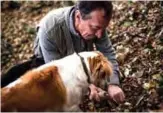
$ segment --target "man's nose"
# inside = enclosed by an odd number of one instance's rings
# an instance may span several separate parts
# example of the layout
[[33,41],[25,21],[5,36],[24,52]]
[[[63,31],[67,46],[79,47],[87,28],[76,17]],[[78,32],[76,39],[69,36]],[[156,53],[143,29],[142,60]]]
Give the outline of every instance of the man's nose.
[[95,34],[97,38],[101,38],[102,36],[102,30],[98,30]]

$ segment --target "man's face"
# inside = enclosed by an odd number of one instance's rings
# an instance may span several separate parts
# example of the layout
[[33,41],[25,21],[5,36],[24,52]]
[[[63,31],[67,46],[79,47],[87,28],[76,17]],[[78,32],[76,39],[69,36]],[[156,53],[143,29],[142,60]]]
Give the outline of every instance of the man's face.
[[86,19],[82,19],[80,12],[78,12],[79,16],[78,14],[78,21],[77,21],[78,23],[77,30],[83,38],[87,40],[97,37],[97,38],[101,38],[103,33],[109,22],[109,20],[105,19],[104,16],[104,10],[100,9],[98,9],[93,11],[87,16],[90,16]]

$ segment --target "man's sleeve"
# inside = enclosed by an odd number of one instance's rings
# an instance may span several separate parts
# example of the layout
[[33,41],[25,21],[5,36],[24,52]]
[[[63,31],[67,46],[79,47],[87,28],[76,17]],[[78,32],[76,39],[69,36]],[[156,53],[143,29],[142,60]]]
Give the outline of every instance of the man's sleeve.
[[109,37],[108,38],[108,34],[106,30],[105,32],[102,37],[103,38],[97,39],[96,39],[95,43],[97,50],[103,53],[108,59],[108,60],[112,62],[113,66],[113,74],[114,75],[110,76],[110,80],[108,77],[109,80],[107,80],[108,82],[108,84],[112,84],[119,85],[119,67],[115,57],[115,51],[113,47]]
[[60,57],[60,55],[58,51],[57,46],[55,42],[54,38],[49,36],[45,29],[40,27],[37,35],[39,36],[39,43],[41,50],[45,63],[47,63],[55,59],[59,59]]

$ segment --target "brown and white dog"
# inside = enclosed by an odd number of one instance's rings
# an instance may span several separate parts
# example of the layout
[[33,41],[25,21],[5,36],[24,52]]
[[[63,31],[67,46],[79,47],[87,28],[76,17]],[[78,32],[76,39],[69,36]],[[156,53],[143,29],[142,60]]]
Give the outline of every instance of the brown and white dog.
[[[4,111],[16,111],[27,112],[34,111],[32,112],[39,111],[80,111],[79,107],[78,106],[80,103],[82,99],[83,94],[87,91],[89,85],[88,81],[88,77],[85,72],[83,65],[79,56],[75,53],[71,55],[70,55],[59,60],[56,60],[49,63],[43,65],[35,69],[31,70],[26,73],[21,77],[7,86],[1,89],[1,110]],[[101,81],[105,80],[106,77],[111,75],[112,73],[112,67],[111,63],[99,52],[97,51],[93,51],[91,52],[83,52],[79,53],[80,56],[84,58],[84,62],[85,62],[88,73],[91,83],[98,85]]]

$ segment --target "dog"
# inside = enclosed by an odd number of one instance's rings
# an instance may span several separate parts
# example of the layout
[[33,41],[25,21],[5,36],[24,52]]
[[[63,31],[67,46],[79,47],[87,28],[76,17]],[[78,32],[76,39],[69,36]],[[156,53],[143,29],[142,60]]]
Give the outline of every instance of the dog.
[[1,89],[1,111],[18,112],[30,112],[49,111],[47,112],[54,111],[81,111],[79,105],[81,102],[84,95],[88,90],[89,84],[93,84],[99,86],[101,82],[106,80],[106,76],[107,77],[113,74],[112,65],[103,54],[97,51],[92,51],[90,52],[86,52],[74,53],[61,59],[52,61],[37,68],[31,70],[27,72],[22,76],[15,81],[11,83],[5,87]]

